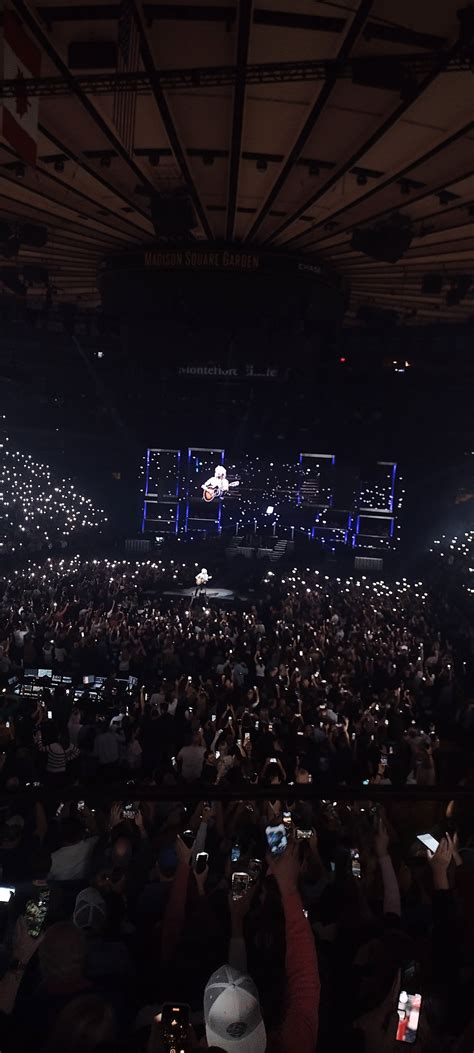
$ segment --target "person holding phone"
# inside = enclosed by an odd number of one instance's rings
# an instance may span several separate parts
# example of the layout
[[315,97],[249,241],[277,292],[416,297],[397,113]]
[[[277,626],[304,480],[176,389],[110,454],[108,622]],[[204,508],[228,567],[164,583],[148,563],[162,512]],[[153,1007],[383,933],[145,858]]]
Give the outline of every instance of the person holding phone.
[[[274,1049],[284,1053],[314,1053],[317,1042],[320,987],[317,957],[312,930],[303,912],[303,906],[299,891],[300,866],[296,846],[292,841],[281,855],[267,857],[268,868],[279,888],[285,920],[286,953],[285,962],[286,984],[285,1010],[281,1024],[267,1034],[263,1020],[258,992],[252,978],[247,975],[245,950],[243,946],[243,922],[251,902],[252,888],[231,907],[232,935],[229,951],[229,963],[218,969],[209,979],[204,994],[204,1009],[207,1043],[230,1053],[263,1053]],[[231,1032],[229,1026],[229,1013],[240,1030]]]
[[12,947],[12,958],[0,982],[0,1013],[11,1014],[13,1010],[21,982],[28,964],[40,945],[44,933],[39,933],[37,938],[29,934],[25,917],[21,915],[17,918],[13,934]]

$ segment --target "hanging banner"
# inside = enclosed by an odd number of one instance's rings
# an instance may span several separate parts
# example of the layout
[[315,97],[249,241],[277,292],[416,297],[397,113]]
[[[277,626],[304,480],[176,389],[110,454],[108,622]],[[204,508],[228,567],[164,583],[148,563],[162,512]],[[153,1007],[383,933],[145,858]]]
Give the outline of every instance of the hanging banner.
[[14,97],[3,100],[2,132],[5,139],[26,163],[32,165],[36,164],[38,132],[38,118],[39,98],[28,96],[28,78],[41,76],[41,51],[30,39],[17,16],[12,12],[7,11],[4,15],[3,26],[4,47],[3,60],[3,79],[8,80],[16,80],[18,86]]

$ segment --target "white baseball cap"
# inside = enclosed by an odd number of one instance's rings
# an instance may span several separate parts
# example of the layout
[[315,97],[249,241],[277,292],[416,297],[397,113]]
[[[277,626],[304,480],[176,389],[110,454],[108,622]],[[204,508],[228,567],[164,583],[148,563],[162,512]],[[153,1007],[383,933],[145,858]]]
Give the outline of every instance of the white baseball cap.
[[204,995],[204,1011],[208,1046],[216,1046],[230,1053],[265,1053],[267,1042],[266,1030],[262,1017],[257,987],[249,976],[240,973],[229,965],[224,965],[212,975],[207,983]]

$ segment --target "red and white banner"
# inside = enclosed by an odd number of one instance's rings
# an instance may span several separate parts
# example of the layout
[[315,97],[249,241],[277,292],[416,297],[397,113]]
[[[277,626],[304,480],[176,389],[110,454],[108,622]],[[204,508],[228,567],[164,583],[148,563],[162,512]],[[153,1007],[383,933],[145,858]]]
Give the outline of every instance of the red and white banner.
[[5,12],[3,24],[4,29],[3,76],[4,80],[16,80],[18,87],[14,97],[3,100],[2,128],[3,136],[23,160],[30,165],[36,165],[38,130],[38,116],[39,98],[28,96],[28,78],[40,76],[41,66],[41,51],[30,39],[17,16],[12,12]]

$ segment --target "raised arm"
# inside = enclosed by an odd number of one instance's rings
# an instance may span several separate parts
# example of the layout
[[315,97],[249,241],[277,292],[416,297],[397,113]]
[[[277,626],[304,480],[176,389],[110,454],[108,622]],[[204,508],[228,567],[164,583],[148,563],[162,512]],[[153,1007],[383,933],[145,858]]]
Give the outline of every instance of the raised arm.
[[284,1050],[296,1050],[300,1053],[314,1053],[318,1032],[320,981],[314,937],[311,927],[303,912],[303,905],[298,887],[299,863],[297,845],[292,841],[282,856],[269,860],[269,866],[279,886],[285,918],[287,999],[284,1020],[278,1032],[277,1040]]
[[375,851],[382,874],[384,894],[383,910],[385,914],[393,914],[401,917],[401,907],[400,890],[389,851],[389,837],[388,832],[382,820],[379,820],[377,830],[375,837]]
[[178,860],[178,866],[174,878],[163,920],[161,943],[161,963],[165,964],[171,961],[181,938],[184,928],[185,914],[190,871],[191,852],[178,835],[176,845]]
[[247,954],[244,936],[244,923],[256,889],[256,885],[252,884],[247,890],[245,894],[236,900],[233,899],[231,891],[229,898],[229,905],[231,920],[231,931],[228,960],[230,965],[242,974],[246,974],[248,970],[247,961]]

